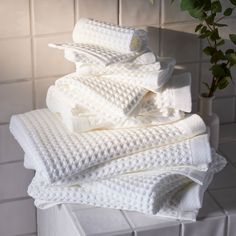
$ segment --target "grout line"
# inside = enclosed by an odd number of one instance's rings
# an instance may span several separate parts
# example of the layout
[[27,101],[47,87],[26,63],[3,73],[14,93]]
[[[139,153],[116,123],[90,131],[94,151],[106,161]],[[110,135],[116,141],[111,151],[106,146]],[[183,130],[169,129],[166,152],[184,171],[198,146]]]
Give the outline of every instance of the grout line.
[[19,201],[25,200],[32,199],[31,197],[27,196],[23,197],[14,198],[10,199],[0,200],[0,206],[2,204],[14,202]]
[[32,81],[32,77],[30,78],[23,78],[11,80],[6,80],[0,81],[0,85],[9,84],[17,83],[28,82]]
[[71,35],[73,30],[69,31],[68,31],[53,33],[49,33],[43,34],[33,35],[34,38],[39,38],[50,37],[64,35],[70,34]]
[[74,2],[73,6],[74,4],[74,26],[76,24],[77,20],[77,0],[74,0],[73,4]]
[[120,0],[117,0],[117,25],[120,25]]
[[121,0],[118,0],[118,25],[121,25],[121,21],[122,23],[121,18]]
[[31,63],[32,79],[32,101],[33,109],[35,109],[36,105],[36,100],[35,81],[35,71],[34,64],[35,66],[34,49],[34,39],[33,34],[35,30],[33,26],[34,15],[33,6],[33,1],[31,0],[29,2],[29,6],[30,22],[30,27],[31,43]]
[[5,165],[13,164],[18,163],[23,163],[23,160],[13,160],[15,161],[10,161],[2,162],[1,161],[0,166]]
[[30,33],[29,35],[15,36],[5,37],[1,37],[0,40],[1,41],[13,40],[22,39],[26,39],[30,38]]
[[0,122],[0,126],[7,125],[9,125],[9,122]]
[[12,235],[15,236],[29,236],[36,235],[37,236],[37,232],[33,232],[29,233],[23,234]]

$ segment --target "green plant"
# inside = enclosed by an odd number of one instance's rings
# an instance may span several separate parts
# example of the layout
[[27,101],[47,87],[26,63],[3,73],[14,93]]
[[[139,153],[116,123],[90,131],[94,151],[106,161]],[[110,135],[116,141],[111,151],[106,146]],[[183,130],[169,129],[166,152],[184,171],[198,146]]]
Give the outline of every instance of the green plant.
[[[236,0],[229,0],[233,7],[223,8],[220,1],[216,0],[181,0],[180,6],[182,11],[187,11],[192,17],[197,19],[199,23],[194,30],[199,34],[199,38],[207,40],[208,44],[209,45],[202,50],[206,55],[210,57],[211,67],[209,68],[212,74],[212,79],[211,83],[203,83],[206,87],[208,91],[206,94],[207,97],[212,97],[217,89],[223,89],[227,87],[229,83],[232,79],[231,70],[233,66],[236,66],[236,50],[231,48],[223,51],[222,47],[225,43],[225,40],[221,37],[219,32],[219,28],[224,27],[228,25],[220,23],[224,18],[232,14],[236,7]],[[229,34],[229,39],[236,45],[236,34]],[[175,0],[170,1],[174,2]]]
[[[232,14],[236,7],[236,0],[227,0],[233,5],[225,9],[224,10],[219,0],[181,0],[180,5],[182,11],[187,11],[194,18],[198,19],[199,23],[194,30],[199,34],[199,38],[207,40],[208,44],[209,45],[202,50],[206,55],[210,57],[211,67],[209,68],[212,74],[212,78],[211,83],[203,82],[206,87],[208,91],[205,96],[209,97],[213,96],[216,90],[219,89],[221,90],[227,87],[232,79],[231,70],[233,66],[236,66],[236,51],[231,48],[223,51],[222,47],[225,43],[225,40],[221,37],[219,32],[219,28],[223,27],[227,27],[229,25],[220,23],[224,18]],[[232,43],[236,45],[236,34],[229,34],[229,38]],[[155,0],[148,0],[153,5],[155,2]],[[175,0],[171,0],[172,4]]]

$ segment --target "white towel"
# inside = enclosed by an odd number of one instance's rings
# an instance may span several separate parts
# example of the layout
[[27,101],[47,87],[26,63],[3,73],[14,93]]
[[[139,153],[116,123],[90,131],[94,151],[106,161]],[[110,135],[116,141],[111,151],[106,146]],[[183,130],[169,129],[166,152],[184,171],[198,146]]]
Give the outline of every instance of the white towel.
[[77,43],[88,44],[104,47],[112,50],[124,53],[129,53],[133,51],[140,51],[147,46],[147,32],[143,30],[139,29],[124,27],[101,22],[94,20],[83,18],[76,23],[73,32],[73,41]]
[[119,119],[117,117],[116,122],[111,120],[109,121],[102,116],[102,115],[91,112],[77,104],[76,101],[69,96],[59,88],[61,87],[51,86],[48,91],[46,100],[47,106],[49,110],[60,115],[65,125],[70,131],[75,132],[85,132],[98,129],[113,129],[137,127],[150,126],[155,125],[159,125],[173,122],[178,120],[184,117],[184,113],[175,109],[170,108],[162,109],[157,109],[151,112],[143,114],[136,114],[131,117],[127,117],[126,121],[123,118]]
[[10,124],[10,130],[24,150],[27,156],[32,157],[35,163],[35,168],[38,172],[42,172],[49,183],[55,183],[79,173],[91,167],[114,159],[123,157],[146,150],[163,146],[169,144],[179,142],[205,132],[206,128],[201,118],[197,115],[192,115],[182,120],[172,124],[142,128],[115,130],[107,130],[77,134],[70,133],[63,125],[56,115],[45,109],[34,111],[19,115],[12,116]]
[[[206,171],[211,160],[210,148],[209,147],[207,135],[201,135],[191,139],[182,141],[175,144],[172,144],[150,149],[105,162],[89,168],[72,176],[57,182],[57,184],[64,185],[78,184],[95,181],[103,179],[107,179],[124,174],[155,169],[159,171],[170,171],[174,168],[175,172],[178,166],[180,170],[183,165],[186,173],[190,176],[194,177],[197,182],[202,183],[202,179],[204,175],[203,171]],[[25,159],[25,167],[32,169],[37,169],[37,164],[33,163],[32,157],[26,156]]]
[[64,187],[47,185],[36,176],[28,190],[30,195],[36,199],[35,202],[36,206],[43,208],[51,207],[52,205],[62,203],[79,203],[92,205],[96,206],[138,211],[145,213],[180,219],[191,220],[195,220],[198,210],[201,206],[204,193],[214,174],[223,168],[226,164],[224,159],[214,152],[212,165],[205,175],[204,185],[199,184],[189,175],[185,173],[184,168],[182,170],[162,171],[148,171],[141,173],[130,174],[113,178],[107,180],[97,181],[79,186]]
[[76,63],[76,72],[81,76],[100,76],[108,78],[112,80],[120,82],[125,82],[134,85],[140,86],[149,90],[155,92],[165,84],[169,79],[173,71],[175,64],[175,60],[172,58],[158,58],[156,62],[148,64],[137,64],[137,61],[128,62],[124,63],[115,63],[104,67],[83,63],[79,63],[81,64]]
[[87,44],[69,43],[51,43],[47,46],[54,48],[64,50],[65,58],[70,61],[76,63],[80,63],[100,66],[101,67],[107,66],[114,63],[123,62],[128,62],[133,60],[149,51],[150,50],[146,50],[141,52],[134,52],[126,53],[126,54],[101,47],[94,45]]
[[[77,132],[82,132],[91,130],[104,128],[108,129],[115,128],[121,128],[156,125],[172,122],[177,120],[183,118],[184,114],[178,110],[187,112],[191,111],[191,79],[189,73],[179,75],[175,76],[174,75],[164,88],[155,93],[150,93],[145,96],[135,108],[131,118],[130,116],[125,119],[121,118],[120,121],[117,116],[115,121],[110,119],[105,115],[101,115],[101,110],[95,109],[95,111],[91,110],[90,111],[82,105],[85,103],[84,99],[80,103],[81,97],[79,91],[72,90],[72,92],[61,85],[51,86],[48,91],[46,101],[48,107],[52,112],[56,112],[60,114],[64,123],[70,131]],[[90,108],[94,101],[93,99],[90,103]],[[96,106],[97,109],[100,106]],[[76,99],[77,96],[79,100]]]

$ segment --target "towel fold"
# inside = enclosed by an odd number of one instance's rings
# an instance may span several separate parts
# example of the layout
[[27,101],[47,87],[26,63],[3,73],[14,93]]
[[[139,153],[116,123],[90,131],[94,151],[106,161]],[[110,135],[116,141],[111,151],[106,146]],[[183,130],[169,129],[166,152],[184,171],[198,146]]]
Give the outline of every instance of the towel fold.
[[[48,108],[52,111],[60,114],[65,125],[73,132],[82,132],[91,130],[104,128],[108,129],[115,128],[140,127],[143,126],[158,125],[176,121],[184,116],[182,111],[187,112],[191,111],[191,78],[189,73],[184,73],[184,74],[173,76],[164,88],[155,93],[147,93],[140,102],[136,104],[131,116],[121,117],[116,116],[111,118],[107,116],[108,110],[113,110],[113,106],[106,105],[110,109],[105,109],[105,107],[97,104],[94,110],[91,107],[94,102],[98,100],[97,98],[92,99],[90,95],[92,93],[88,93],[90,98],[88,107],[85,103],[86,101],[83,95],[80,91],[74,89],[68,88],[68,83],[71,87],[72,81],[69,77],[61,83],[56,83],[56,86],[51,86],[48,91],[46,101]],[[113,94],[110,96],[114,97]]]
[[35,177],[29,188],[28,193],[36,199],[35,204],[41,208],[46,208],[58,203],[79,203],[92,205],[102,207],[106,207],[127,210],[133,210],[145,213],[180,219],[191,220],[195,220],[198,211],[202,204],[203,195],[212,178],[215,173],[225,166],[225,160],[217,154],[213,153],[213,160],[209,169],[205,174],[205,180],[203,185],[196,182],[191,176],[180,170],[162,171],[147,171],[144,173],[137,173],[125,175],[103,180],[80,185],[76,185],[65,187],[48,185],[39,178]]
[[91,167],[114,159],[123,157],[149,149],[175,143],[195,136],[204,133],[206,128],[201,118],[197,115],[192,115],[172,124],[142,128],[115,130],[106,130],[77,134],[70,133],[63,125],[58,117],[47,110],[43,109],[34,111],[11,117],[10,127],[11,131],[24,150],[26,155],[32,158],[36,164],[36,171],[43,172],[46,178],[49,183],[55,183],[62,180],[79,173]]
[[105,47],[112,50],[124,53],[129,53],[133,51],[140,51],[147,46],[147,32],[143,30],[139,29],[124,27],[89,19],[83,18],[76,23],[73,32],[73,41],[77,43],[88,44]]

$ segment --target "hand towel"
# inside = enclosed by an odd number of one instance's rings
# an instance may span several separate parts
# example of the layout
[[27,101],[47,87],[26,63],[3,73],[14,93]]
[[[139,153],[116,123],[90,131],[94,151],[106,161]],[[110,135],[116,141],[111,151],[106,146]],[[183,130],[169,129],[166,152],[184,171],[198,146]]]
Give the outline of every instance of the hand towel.
[[134,52],[126,53],[126,54],[101,47],[94,45],[87,44],[69,43],[61,43],[57,44],[53,43],[51,43],[47,46],[54,48],[64,50],[64,54],[66,59],[72,62],[102,66],[107,66],[114,63],[123,62],[128,62],[136,59],[136,58],[149,51],[148,49],[140,52]]
[[93,166],[97,165],[116,158],[119,158],[152,148],[174,143],[196,136],[205,132],[206,128],[201,118],[197,115],[192,115],[172,124],[143,128],[139,128],[116,130],[104,130],[79,134],[73,134],[68,131],[61,122],[56,115],[50,112],[46,109],[32,111],[24,114],[12,116],[10,124],[10,130],[27,155],[33,158],[36,164],[36,170],[44,173],[45,177],[49,183],[55,183],[61,180],[78,173]]
[[130,28],[122,26],[113,25],[108,23],[105,23],[90,19],[82,18],[76,24],[73,31],[73,41],[77,43],[88,44],[104,47],[112,50],[124,53],[129,53],[133,51],[140,51],[147,46],[147,32],[140,29]]
[[[55,113],[59,114],[65,126],[72,132],[85,132],[93,130],[102,129],[114,129],[134,127],[141,127],[146,126],[159,125],[173,122],[181,119],[184,117],[184,113],[175,109],[169,108],[164,109],[162,108],[148,113],[142,114],[136,114],[131,117],[130,116],[124,121],[122,117],[120,120],[117,117],[116,122],[109,121],[104,118],[104,116],[94,113],[78,105],[75,100],[68,94],[63,92],[64,90],[57,86],[51,86],[48,90],[46,99],[46,103],[49,110]],[[137,111],[134,112],[138,113]]]

